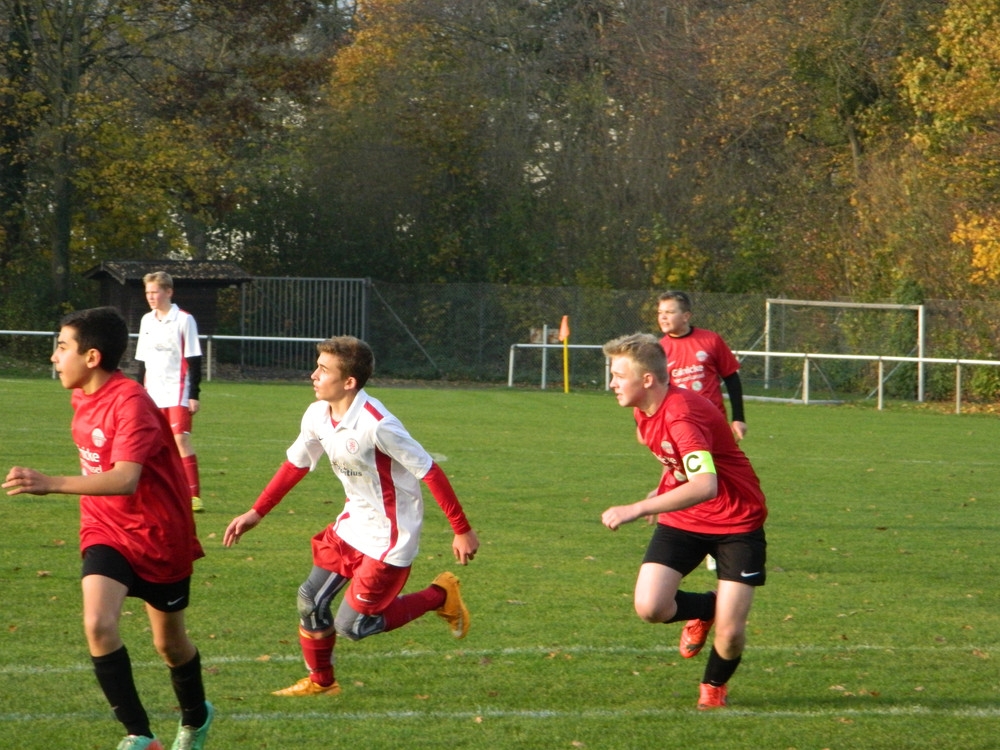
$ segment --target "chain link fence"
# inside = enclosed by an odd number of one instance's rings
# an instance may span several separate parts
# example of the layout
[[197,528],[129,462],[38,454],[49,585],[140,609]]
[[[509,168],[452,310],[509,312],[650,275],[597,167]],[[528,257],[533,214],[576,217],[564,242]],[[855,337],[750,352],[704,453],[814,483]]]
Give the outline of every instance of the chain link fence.
[[[597,346],[614,337],[638,331],[658,333],[656,322],[657,293],[646,290],[605,290],[576,287],[522,287],[482,284],[400,285],[378,283],[378,300],[372,306],[370,339],[379,359],[378,372],[384,376],[407,378],[442,377],[459,380],[506,381],[512,344],[540,343],[541,332],[548,327],[553,345],[563,316],[569,316],[570,342]],[[758,341],[763,329],[764,296],[703,295],[693,297],[698,324],[718,330],[734,348],[748,348]],[[603,388],[604,358],[598,350],[572,350],[570,382],[578,386],[600,384]],[[518,352],[513,380],[519,383],[539,383],[542,354],[540,350]],[[562,381],[562,364],[559,356],[548,356],[551,379]]]
[[[475,382],[530,385],[563,383],[561,347],[555,339],[563,316],[569,316],[570,342],[576,347],[570,351],[569,381],[572,388],[604,387],[605,363],[598,347],[613,337],[638,331],[659,332],[656,324],[657,290],[607,290],[579,287],[526,287],[490,284],[395,284],[359,279],[260,279],[249,293],[234,293],[220,300],[223,339],[214,345],[214,377],[248,379],[303,378],[313,369],[316,355],[312,340],[347,333],[367,338],[376,353],[376,378],[399,380],[437,380]],[[772,311],[769,334],[770,351],[908,357],[917,356],[917,316],[910,310],[860,310],[783,305]],[[926,301],[924,358],[994,360],[1000,353],[1000,304],[987,302]],[[734,351],[764,351],[767,296],[692,292],[693,325],[716,330]],[[819,398],[871,398],[880,382],[876,363],[846,360],[815,361],[811,383]],[[797,398],[802,380],[802,359],[743,357],[741,375],[747,394]],[[967,401],[990,401],[1000,396],[1000,367],[966,366],[960,386]],[[882,377],[889,398],[917,398],[917,365],[905,362],[891,364]],[[925,373],[927,399],[953,399],[956,389],[955,365],[928,364]],[[51,345],[43,338],[3,336],[0,351],[18,359],[47,360]],[[518,349],[513,371],[509,371],[512,345],[539,342],[546,327],[551,335],[547,357],[540,348]],[[250,337],[304,338],[278,346],[271,342],[252,344]]]

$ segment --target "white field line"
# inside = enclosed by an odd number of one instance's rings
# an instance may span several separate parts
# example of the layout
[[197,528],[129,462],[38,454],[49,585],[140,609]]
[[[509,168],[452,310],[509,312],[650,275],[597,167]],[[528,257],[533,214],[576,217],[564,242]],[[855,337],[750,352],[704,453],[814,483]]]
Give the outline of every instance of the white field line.
[[[447,657],[494,658],[508,656],[546,656],[551,654],[632,655],[640,656],[653,655],[676,656],[676,646],[660,644],[646,647],[628,646],[557,646],[517,647],[492,649],[408,650],[368,653],[345,653],[340,658],[360,661],[390,659]],[[819,644],[794,646],[748,646],[748,653],[806,654],[811,653],[834,654],[848,654],[854,652],[909,653],[1000,652],[1000,645],[980,645],[890,646],[871,644],[854,644],[850,646],[832,647]],[[92,671],[90,661],[70,665],[56,666],[34,665],[0,665],[0,675],[56,675]],[[301,662],[302,656],[298,653],[274,655],[202,657],[203,667],[218,664],[236,664]],[[161,660],[133,661],[133,669],[162,668]]]
[[[261,712],[225,712],[225,721],[252,722],[317,720],[327,722],[434,720],[473,721],[489,719],[548,720],[558,719],[591,720],[680,717],[697,713],[693,705],[674,708],[630,709],[530,710],[502,710],[485,708],[477,711],[414,711],[350,712],[314,711],[296,713],[283,711]],[[723,718],[771,718],[804,719],[832,717],[882,717],[887,718],[942,717],[972,719],[1000,719],[1000,707],[986,708],[972,706],[937,709],[918,705],[890,707],[872,706],[864,708],[835,708],[804,710],[727,708],[723,714],[716,714]],[[68,713],[0,713],[0,723],[52,721],[87,721],[106,717],[106,710]],[[176,713],[149,711],[151,718],[176,720]]]
[[[684,706],[642,709],[516,710],[488,708],[456,711],[428,711],[338,712],[316,711],[300,712],[278,711],[251,712],[245,711],[225,712],[226,721],[243,722],[296,721],[312,719],[326,721],[469,721],[514,719],[521,720],[593,720],[682,717],[694,713],[694,707]],[[831,707],[811,710],[751,709],[733,706],[725,711],[724,717],[806,719],[832,717],[867,717],[902,718],[920,716],[962,719],[1000,719],[1000,706],[988,708],[973,705],[935,708],[918,705],[881,707],[873,703],[864,707]],[[677,653],[674,646],[661,645],[645,648],[626,646],[549,646],[451,651],[407,650],[361,654],[351,654],[349,658],[361,661],[407,658],[461,657],[480,658],[547,656],[553,654],[661,655],[672,657]],[[753,646],[752,651],[779,654],[877,652],[971,652],[976,647],[951,645],[893,647],[869,644],[837,648],[811,644],[799,646]],[[105,712],[79,712],[0,713],[0,725],[23,722],[90,720],[105,716]],[[58,667],[6,665],[0,668],[0,675],[41,676],[91,671],[91,664],[80,664]],[[203,659],[203,664],[250,664],[262,661],[262,657],[230,656]],[[267,662],[301,662],[299,654],[267,655]],[[136,669],[163,668],[160,661],[145,661],[132,664]],[[174,719],[175,715],[150,711],[151,715],[161,719]],[[979,649],[988,653],[997,647],[987,646]]]

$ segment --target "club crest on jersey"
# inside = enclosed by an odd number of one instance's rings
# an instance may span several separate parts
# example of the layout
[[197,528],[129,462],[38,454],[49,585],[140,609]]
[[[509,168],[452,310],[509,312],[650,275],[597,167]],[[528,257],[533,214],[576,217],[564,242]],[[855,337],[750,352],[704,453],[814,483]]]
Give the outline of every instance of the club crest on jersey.
[[699,362],[704,362],[708,360],[708,355],[704,350],[700,350],[696,353],[696,357]]
[[357,454],[360,448],[358,440],[354,438],[350,438],[346,441],[345,446],[346,450],[351,454]]
[[661,441],[661,448],[665,454],[675,454],[675,450],[672,444],[668,441]]
[[92,431],[91,437],[93,444],[97,447],[102,447],[106,442],[106,437],[102,430],[98,427]]

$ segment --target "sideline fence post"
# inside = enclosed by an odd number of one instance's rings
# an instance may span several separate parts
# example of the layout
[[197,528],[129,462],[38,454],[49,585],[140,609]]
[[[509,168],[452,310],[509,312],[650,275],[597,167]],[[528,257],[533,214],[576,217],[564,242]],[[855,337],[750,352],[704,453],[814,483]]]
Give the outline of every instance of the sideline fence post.
[[803,388],[803,404],[808,405],[810,400],[809,385],[809,358],[807,353],[804,359],[802,380]]
[[547,386],[547,363],[548,341],[548,328],[547,324],[543,324],[542,333],[542,352],[541,379],[540,386],[541,390],[545,390]]
[[956,361],[955,391],[955,414],[961,414],[961,399],[962,377],[962,366],[960,361]]
[[884,387],[883,383],[884,371],[884,364],[883,359],[879,356],[878,363],[878,373],[877,404],[877,408],[879,411],[883,410],[883,403]]

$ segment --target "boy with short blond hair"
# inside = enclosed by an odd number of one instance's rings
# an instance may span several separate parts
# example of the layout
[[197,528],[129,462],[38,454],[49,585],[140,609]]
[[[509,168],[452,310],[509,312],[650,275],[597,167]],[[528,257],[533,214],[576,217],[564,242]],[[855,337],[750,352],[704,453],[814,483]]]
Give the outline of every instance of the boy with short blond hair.
[[188,482],[192,509],[196,512],[204,512],[197,456],[190,439],[193,417],[200,409],[200,386],[202,370],[202,355],[196,322],[193,316],[172,301],[174,286],[173,278],[163,270],[144,275],[144,293],[151,310],[142,317],[134,358],[139,362],[138,381],[143,384],[170,424],[181,457]]

